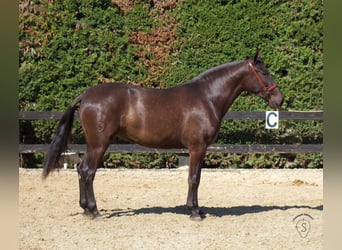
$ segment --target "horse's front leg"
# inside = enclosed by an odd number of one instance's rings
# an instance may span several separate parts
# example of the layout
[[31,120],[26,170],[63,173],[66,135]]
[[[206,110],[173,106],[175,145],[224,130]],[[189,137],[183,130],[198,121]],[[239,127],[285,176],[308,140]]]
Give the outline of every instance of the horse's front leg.
[[190,153],[190,162],[189,167],[188,186],[189,184],[187,201],[186,205],[190,213],[190,218],[194,220],[200,220],[205,217],[203,212],[199,209],[198,200],[198,188],[200,183],[201,173],[201,169],[205,155],[206,149],[204,146],[203,148],[202,148],[198,150],[191,150]]

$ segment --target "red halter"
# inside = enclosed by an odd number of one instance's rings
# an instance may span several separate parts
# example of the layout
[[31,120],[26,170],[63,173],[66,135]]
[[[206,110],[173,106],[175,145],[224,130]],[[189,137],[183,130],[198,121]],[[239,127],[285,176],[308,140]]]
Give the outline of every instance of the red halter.
[[257,72],[254,67],[252,63],[248,59],[248,63],[250,67],[258,81],[258,83],[262,86],[263,90],[267,92],[268,93],[269,93],[274,90],[274,89],[278,87],[278,84],[276,83],[271,86],[267,87],[265,83],[258,73]]

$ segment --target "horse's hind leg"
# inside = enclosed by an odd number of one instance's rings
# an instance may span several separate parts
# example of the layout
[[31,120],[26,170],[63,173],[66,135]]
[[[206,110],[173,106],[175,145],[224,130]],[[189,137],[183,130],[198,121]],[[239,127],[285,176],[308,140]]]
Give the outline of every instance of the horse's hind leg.
[[81,163],[78,167],[79,182],[80,200],[80,205],[84,210],[85,215],[91,215],[95,217],[101,216],[97,208],[93,187],[93,183],[97,168],[101,166],[103,162],[103,156],[106,149],[108,145],[103,146],[99,147],[93,148],[88,145],[87,151]]
[[77,167],[79,182],[79,189],[80,197],[79,202],[80,206],[84,209],[84,214],[87,215],[91,215],[91,213],[88,209],[88,204],[85,189],[86,191],[85,181],[83,181],[82,172],[84,160],[82,160],[82,161]]

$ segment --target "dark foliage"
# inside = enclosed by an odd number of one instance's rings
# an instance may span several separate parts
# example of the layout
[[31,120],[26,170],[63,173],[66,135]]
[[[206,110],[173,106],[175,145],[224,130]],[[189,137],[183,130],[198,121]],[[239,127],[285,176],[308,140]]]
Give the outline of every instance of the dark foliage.
[[[275,0],[267,1],[249,1],[241,0],[213,1],[209,0],[199,1],[190,0],[178,1],[132,1],[70,0],[56,1],[40,0],[34,1],[20,0],[19,32],[19,107],[21,111],[65,110],[74,98],[88,87],[104,82],[119,81],[151,87],[165,88],[187,81],[206,69],[226,62],[244,59],[253,54],[256,48],[261,49],[263,58],[272,73],[279,83],[285,96],[285,107],[289,110],[323,110],[323,1],[296,1]],[[322,122],[282,122],[279,130],[273,131],[266,130],[263,123],[258,121],[225,121],[216,143],[323,143]],[[208,155],[206,162],[206,166],[226,167],[323,167],[322,154],[306,154],[295,157],[283,155],[218,155]],[[123,167],[173,167],[177,164],[175,155],[130,155],[119,154],[106,156],[107,167]],[[20,134],[21,142],[49,143],[55,131],[56,123],[43,121],[25,122],[20,123],[21,129]],[[232,105],[232,110],[266,110],[266,105],[258,98],[244,94]],[[78,124],[73,130],[72,143],[85,143]],[[41,156],[37,155],[36,159],[41,161]]]

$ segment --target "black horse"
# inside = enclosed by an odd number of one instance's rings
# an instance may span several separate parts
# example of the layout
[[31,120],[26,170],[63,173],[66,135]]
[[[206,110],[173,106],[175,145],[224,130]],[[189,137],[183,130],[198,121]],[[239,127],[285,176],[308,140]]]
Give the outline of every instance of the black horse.
[[198,201],[198,191],[201,175],[201,168],[208,146],[213,143],[218,133],[222,119],[229,108],[242,91],[246,91],[256,94],[266,101],[271,108],[279,108],[283,102],[283,96],[277,84],[259,57],[258,50],[253,58],[243,61],[238,61],[225,64],[212,68],[202,73],[188,82],[165,90],[143,88],[120,83],[102,84],[90,88],[76,98],[62,116],[55,135],[50,145],[44,164],[43,177],[47,177],[50,172],[57,167],[61,153],[66,149],[72,126],[75,112],[79,105],[80,119],[87,143],[86,153],[78,168],[80,196],[80,205],[86,214],[96,217],[100,215],[97,208],[93,187],[93,182],[97,168],[102,166],[104,154],[113,137],[117,136],[128,141],[152,148],[188,148],[190,156],[188,183],[188,193],[186,205],[190,212],[190,217],[194,219],[201,219],[203,215],[199,208]]

